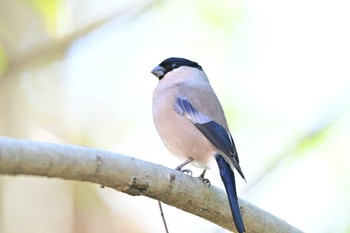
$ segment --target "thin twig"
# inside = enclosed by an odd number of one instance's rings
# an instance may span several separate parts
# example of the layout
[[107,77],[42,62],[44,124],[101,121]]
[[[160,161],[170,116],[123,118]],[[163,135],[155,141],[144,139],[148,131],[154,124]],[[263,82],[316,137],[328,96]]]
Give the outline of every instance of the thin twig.
[[158,203],[161,215],[163,222],[163,223],[165,230],[166,233],[169,233],[166,221],[162,207],[162,205],[161,201],[158,200]]

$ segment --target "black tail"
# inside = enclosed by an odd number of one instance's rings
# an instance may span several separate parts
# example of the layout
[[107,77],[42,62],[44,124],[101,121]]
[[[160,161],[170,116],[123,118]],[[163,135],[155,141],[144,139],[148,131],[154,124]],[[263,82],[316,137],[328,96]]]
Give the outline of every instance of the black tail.
[[220,171],[221,178],[224,184],[228,198],[233,218],[236,227],[239,233],[241,233],[245,232],[245,230],[240,210],[238,202],[237,194],[236,190],[235,179],[234,174],[230,166],[224,159],[221,155],[217,154],[215,157]]

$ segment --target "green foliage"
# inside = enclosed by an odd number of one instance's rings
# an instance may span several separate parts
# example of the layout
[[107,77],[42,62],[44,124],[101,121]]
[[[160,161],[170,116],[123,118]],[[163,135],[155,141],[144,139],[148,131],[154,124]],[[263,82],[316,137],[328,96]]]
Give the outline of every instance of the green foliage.
[[60,1],[56,0],[48,0],[50,1],[44,0],[32,0],[28,2],[32,5],[32,6],[38,13],[42,15],[45,22],[45,25],[48,31],[52,33],[56,31],[57,27],[58,5],[59,6]]
[[201,0],[200,4],[197,4],[200,18],[201,16],[204,22],[216,29],[219,29],[228,32],[232,31],[232,30],[236,24],[243,15],[243,9],[239,5],[235,5],[236,1],[224,1],[223,4],[220,4],[216,1],[208,1],[202,2]]

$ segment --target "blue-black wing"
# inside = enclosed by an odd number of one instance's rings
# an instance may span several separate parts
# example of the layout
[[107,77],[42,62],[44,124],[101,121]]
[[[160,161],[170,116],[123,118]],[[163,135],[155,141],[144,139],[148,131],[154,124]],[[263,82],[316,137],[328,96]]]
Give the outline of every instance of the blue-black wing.
[[228,163],[233,165],[242,177],[244,179],[245,179],[243,174],[238,163],[239,163],[238,157],[235,146],[230,133],[221,125],[210,118],[206,115],[200,112],[192,106],[192,105],[187,99],[178,97],[175,101],[174,109],[178,114],[186,117],[218,150],[223,157]]

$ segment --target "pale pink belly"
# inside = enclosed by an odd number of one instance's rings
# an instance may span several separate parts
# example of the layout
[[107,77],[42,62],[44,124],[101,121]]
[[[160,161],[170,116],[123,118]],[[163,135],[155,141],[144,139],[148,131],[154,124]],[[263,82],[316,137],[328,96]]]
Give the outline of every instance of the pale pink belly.
[[195,160],[200,166],[206,169],[211,157],[215,153],[215,149],[212,145],[206,138],[195,126],[191,124],[189,120],[183,116],[178,115],[173,109],[168,109],[167,114],[164,114],[164,112],[158,112],[158,114],[154,114],[154,121],[157,122],[156,127],[159,134],[163,141],[163,142],[170,152],[179,157],[185,159],[191,158]]

